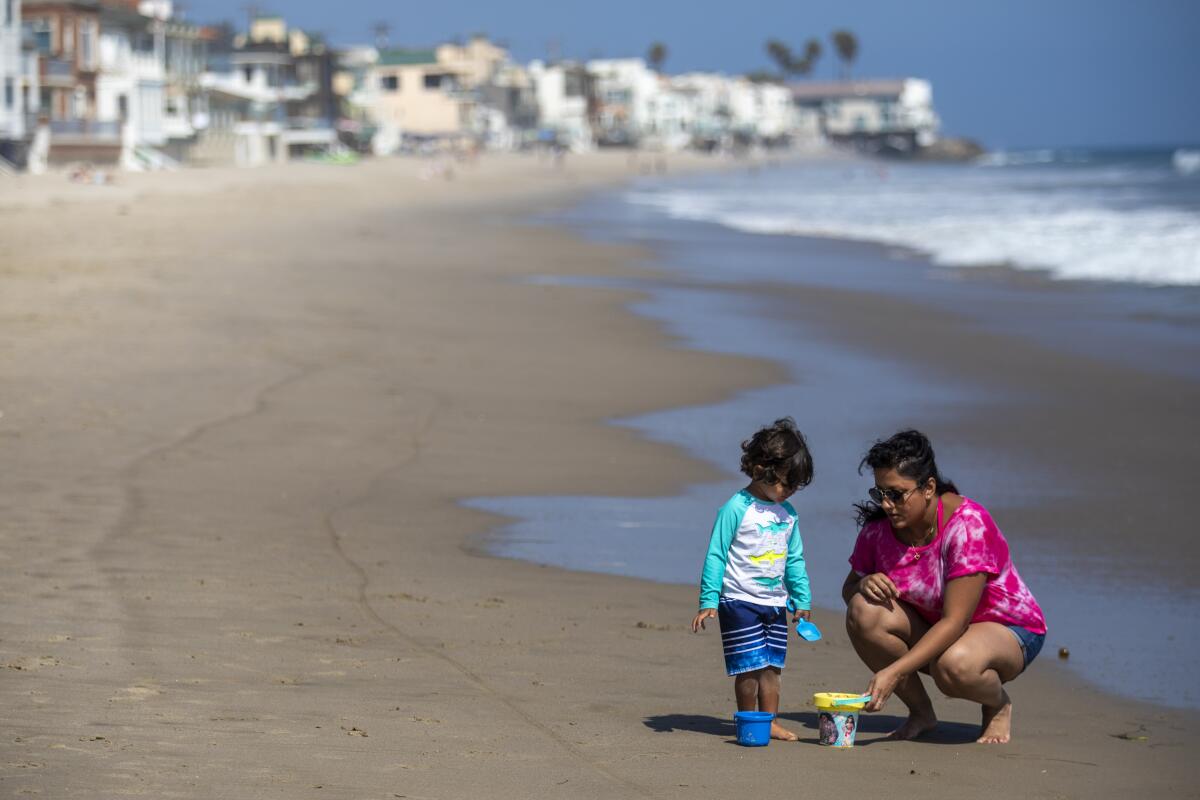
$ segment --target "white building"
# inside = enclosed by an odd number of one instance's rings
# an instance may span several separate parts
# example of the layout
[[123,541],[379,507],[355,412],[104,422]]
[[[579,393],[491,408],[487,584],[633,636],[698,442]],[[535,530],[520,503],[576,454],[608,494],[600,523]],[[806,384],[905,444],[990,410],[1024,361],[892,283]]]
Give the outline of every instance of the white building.
[[691,93],[673,89],[665,79],[660,78],[655,91],[646,96],[645,116],[640,137],[641,146],[654,149],[681,150],[691,145],[698,117],[696,100]]
[[31,32],[27,34],[23,29],[21,19],[21,0],[0,0],[0,160],[0,167],[6,162],[22,165],[28,145],[36,129],[39,94],[37,55]]
[[489,77],[475,88],[477,103],[474,125],[474,131],[478,140],[489,149],[509,150],[518,148],[530,141],[536,136],[539,119],[536,92],[531,72],[523,66],[506,60],[497,66]]
[[162,20],[153,18],[133,10],[114,6],[103,6],[100,11],[99,70],[96,80],[96,118],[98,122],[119,124],[122,134],[122,166],[136,169],[149,165],[144,161],[155,158],[149,149],[162,147],[167,141],[164,123],[166,75],[165,66],[165,34]]
[[308,114],[306,110],[322,98],[322,80],[333,75],[301,73],[297,66],[315,52],[310,39],[301,31],[289,28],[280,17],[263,17],[254,21],[248,35],[237,42],[226,63],[202,76],[201,85],[208,93],[208,111],[200,152],[202,160],[217,163],[223,156],[240,166],[254,166],[285,161],[294,155],[310,152],[336,150],[339,144],[332,120]]
[[772,83],[752,82],[742,77],[731,81],[729,100],[732,127],[757,142],[767,142],[778,141],[795,134],[800,125],[802,115],[798,114],[789,89],[783,85]]
[[795,104],[820,114],[824,134],[833,142],[846,143],[871,152],[889,151],[906,153],[931,144],[936,140],[940,122],[933,106],[931,84],[923,79],[843,81],[828,83],[797,83],[790,86]]
[[163,21],[165,36],[165,101],[163,115],[163,130],[167,140],[167,148],[172,158],[186,160],[200,133],[208,125],[208,109],[207,94],[200,84],[206,66],[207,43],[204,32],[199,26],[167,16]]
[[660,92],[660,76],[648,68],[642,58],[593,60],[586,64],[593,81],[593,96],[597,104],[592,121],[598,143],[610,145],[635,145],[647,132],[651,117],[651,99]]
[[588,113],[589,75],[582,65],[571,63],[546,64],[535,60],[529,66],[529,73],[533,82],[538,114],[539,138],[544,141],[553,141],[575,152],[583,152],[593,148],[594,142]]
[[733,115],[731,101],[733,81],[726,76],[712,73],[688,73],[671,77],[670,81],[673,91],[690,96],[694,119],[692,128],[693,144],[704,149],[727,148],[731,144]]

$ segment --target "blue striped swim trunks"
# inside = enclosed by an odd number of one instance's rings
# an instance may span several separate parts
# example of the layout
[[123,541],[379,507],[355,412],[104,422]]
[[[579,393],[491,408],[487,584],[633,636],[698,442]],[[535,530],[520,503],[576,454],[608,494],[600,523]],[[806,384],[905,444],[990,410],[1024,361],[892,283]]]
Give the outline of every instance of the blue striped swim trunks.
[[717,608],[722,635],[722,641],[727,674],[731,676],[772,666],[783,669],[786,661],[788,629],[786,608],[761,605],[745,601],[721,598]]

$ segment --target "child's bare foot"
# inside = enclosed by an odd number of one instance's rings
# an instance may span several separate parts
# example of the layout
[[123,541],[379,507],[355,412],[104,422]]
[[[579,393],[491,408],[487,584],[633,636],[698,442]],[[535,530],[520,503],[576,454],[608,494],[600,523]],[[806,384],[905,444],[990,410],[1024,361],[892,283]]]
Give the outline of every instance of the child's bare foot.
[[933,730],[937,725],[937,719],[935,713],[931,709],[924,712],[911,712],[907,720],[897,729],[890,734],[888,738],[895,740],[913,740]]
[[1010,742],[1012,707],[1010,698],[1005,691],[1001,706],[995,707],[983,706],[982,715],[981,736],[977,739],[977,743],[992,744],[1001,744]]
[[771,738],[784,741],[798,741],[798,735],[790,731],[773,721],[771,727]]

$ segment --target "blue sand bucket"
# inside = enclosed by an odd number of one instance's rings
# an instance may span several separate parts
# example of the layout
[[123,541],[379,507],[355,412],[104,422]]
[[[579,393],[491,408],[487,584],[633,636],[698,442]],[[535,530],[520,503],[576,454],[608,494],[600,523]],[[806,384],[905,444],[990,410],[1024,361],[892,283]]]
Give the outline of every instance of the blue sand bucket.
[[770,738],[771,724],[775,717],[772,712],[749,711],[737,711],[734,716],[737,728],[737,740],[740,745],[747,746],[765,746],[769,744]]

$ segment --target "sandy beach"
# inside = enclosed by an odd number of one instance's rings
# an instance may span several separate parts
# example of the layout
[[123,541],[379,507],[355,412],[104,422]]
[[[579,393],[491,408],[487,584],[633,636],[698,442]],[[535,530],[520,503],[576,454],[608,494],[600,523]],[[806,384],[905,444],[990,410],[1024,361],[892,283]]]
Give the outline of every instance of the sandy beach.
[[[528,223],[529,216],[657,167],[601,153],[555,166],[522,156],[487,157],[445,180],[413,161],[125,176],[114,186],[71,186],[61,175],[0,179],[0,432],[8,478],[0,482],[0,697],[0,793],[10,797],[329,798],[721,797],[801,792],[953,798],[1005,791],[1027,797],[1198,796],[1200,727],[1191,713],[1111,697],[1082,683],[1046,652],[1014,686],[1014,742],[998,748],[974,745],[977,708],[933,695],[943,724],[934,738],[911,744],[882,740],[903,713],[898,702],[862,721],[860,746],[847,753],[817,746],[812,692],[865,685],[869,675],[849,646],[836,608],[814,612],[827,637],[817,646],[792,645],[781,715],[802,741],[749,750],[733,743],[731,683],[721,670],[718,634],[691,635],[696,588],[560,570],[482,555],[472,544],[503,520],[459,505],[470,496],[582,494],[650,496],[725,477],[707,464],[604,421],[680,405],[714,401],[783,379],[777,363],[683,349],[656,324],[627,311],[633,291],[524,281],[530,276],[645,276],[646,252]],[[1127,386],[1116,396],[1130,426],[1148,402],[1162,406],[1134,459],[1139,470],[1179,470],[1170,426],[1192,425],[1191,387]],[[831,289],[798,299],[830,335],[868,349],[889,346],[889,300]],[[1013,356],[1065,406],[1077,377],[1087,391],[1107,391],[1116,372],[1087,361],[1063,378],[1057,360],[1028,345]],[[1010,337],[971,335],[959,314],[929,316],[923,330],[955,354],[1011,352]],[[1101,422],[1102,408],[1070,419],[1042,453],[1055,466]],[[713,168],[703,157],[671,157],[670,170]],[[1118,484],[1121,472],[1105,465],[1088,473]],[[867,327],[845,324],[854,313],[873,320]],[[987,387],[983,368],[965,376]]]

